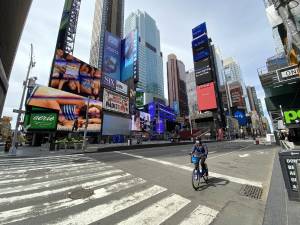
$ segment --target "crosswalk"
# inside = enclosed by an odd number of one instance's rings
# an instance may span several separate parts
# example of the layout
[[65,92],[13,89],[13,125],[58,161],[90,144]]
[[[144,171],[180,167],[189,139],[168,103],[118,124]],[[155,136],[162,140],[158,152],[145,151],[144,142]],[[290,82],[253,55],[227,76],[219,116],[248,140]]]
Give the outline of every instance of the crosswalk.
[[191,207],[191,200],[171,192],[167,188],[149,183],[143,179],[121,170],[83,155],[64,155],[62,156],[55,156],[32,158],[0,159],[0,224],[48,224],[59,224],[64,225],[75,224],[82,225],[95,223],[104,224],[138,225],[145,224],[168,224],[168,220],[178,213],[184,211],[184,216],[176,224],[209,225],[217,216],[219,211],[200,204],[195,208]]

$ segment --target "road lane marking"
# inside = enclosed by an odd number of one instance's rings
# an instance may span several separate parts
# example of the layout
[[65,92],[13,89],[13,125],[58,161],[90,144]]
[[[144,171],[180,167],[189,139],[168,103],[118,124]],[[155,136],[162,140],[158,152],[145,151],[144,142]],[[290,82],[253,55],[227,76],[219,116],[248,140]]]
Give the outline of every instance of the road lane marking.
[[64,218],[60,218],[54,221],[47,223],[48,225],[52,224],[59,225],[68,225],[76,223],[82,225],[87,225],[98,221],[104,218],[130,207],[150,198],[163,192],[167,190],[166,188],[155,185],[142,191],[136,192],[132,194],[129,194],[122,198],[117,200],[113,200],[107,203],[101,204],[76,214],[68,216]]
[[[42,197],[46,197],[51,195],[60,193],[68,191],[77,188],[81,187],[86,188],[94,188],[98,186],[110,184],[129,177],[133,175],[126,173],[124,174],[118,175],[99,180],[73,185],[67,187],[51,190],[43,191],[36,193],[21,195],[15,195],[11,197],[1,198],[0,199],[0,205],[9,204],[11,204],[22,200],[26,200],[30,199],[31,200],[35,198]],[[101,176],[102,175],[98,176],[101,177]]]
[[[190,171],[194,168],[191,167],[173,163],[166,161],[156,159],[142,156],[128,153],[117,151],[113,151],[116,153],[129,156],[132,157],[141,159],[154,162],[168,166],[173,166],[171,167],[179,168],[185,170]],[[252,185],[253,186],[262,187],[262,183],[260,182],[252,181],[244,179],[221,174],[212,172],[209,172],[209,175],[213,177],[227,180],[235,183]]]
[[89,158],[87,157],[83,154],[71,154],[69,155],[65,155],[51,156],[35,157],[27,158],[29,157],[18,158],[12,159],[8,158],[4,159],[0,159],[0,162],[5,161],[18,161],[31,160],[35,160],[51,158],[51,159],[54,158],[81,158],[85,157],[83,158]]
[[118,223],[118,225],[130,225],[137,224],[141,225],[145,224],[158,225],[162,223],[173,215],[184,207],[191,202],[189,199],[187,199],[175,194],[173,194],[153,204],[134,215],[122,222]]
[[200,204],[189,216],[189,217],[184,220],[179,224],[182,225],[209,225],[216,217],[218,213],[219,212],[211,208],[201,205]]
[[[17,177],[14,179],[10,179],[0,180],[0,187],[1,189],[1,185],[16,183],[25,182],[31,182],[38,181],[42,179],[48,179],[60,177],[64,180],[68,180],[71,177],[77,175],[79,176],[82,175],[82,171],[77,169],[74,169],[72,170],[60,173],[53,173],[51,172],[47,174],[41,175],[43,176],[28,177],[28,174],[24,174],[23,177]],[[114,168],[111,166],[102,166],[104,167],[94,168],[84,168],[85,172],[89,173],[87,174],[94,173]],[[68,178],[63,178],[62,176],[66,176]],[[18,184],[13,184],[16,185],[20,185]],[[33,184],[35,183],[31,183],[31,185]]]
[[10,223],[25,220],[30,218],[44,215],[52,213],[69,208],[87,203],[93,200],[96,200],[110,195],[130,188],[139,185],[146,183],[146,181],[141,178],[133,178],[133,179],[125,181],[105,187],[94,190],[94,194],[90,197],[85,199],[81,199],[73,200],[69,198],[63,199],[58,201],[40,204],[32,206],[29,206],[7,211],[0,212],[0,223]]
[[239,154],[240,159],[241,158],[245,158],[251,156],[248,154]]

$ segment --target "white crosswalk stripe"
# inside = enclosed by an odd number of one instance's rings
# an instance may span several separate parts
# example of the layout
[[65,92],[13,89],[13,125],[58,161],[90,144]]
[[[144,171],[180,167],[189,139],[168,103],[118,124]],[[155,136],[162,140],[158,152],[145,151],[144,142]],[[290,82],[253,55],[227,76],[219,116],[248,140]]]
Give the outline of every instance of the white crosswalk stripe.
[[[0,224],[59,224],[63,225],[72,224],[78,224],[82,225],[94,223],[99,221],[100,224],[112,224],[100,222],[115,214],[121,213],[121,211],[128,211],[125,217],[114,223],[123,225],[140,224],[162,224],[184,208],[190,205],[191,200],[174,193],[171,193],[164,187],[147,183],[144,179],[136,177],[124,171],[82,155],[63,155],[65,156],[41,157],[37,158],[0,160]],[[219,212],[209,207],[200,205],[189,214],[185,212],[186,218],[180,223],[183,225],[187,224],[208,225],[212,222]],[[93,191],[89,197],[77,198],[73,199],[68,196],[74,191],[83,189]],[[75,164],[74,160],[78,160]]]

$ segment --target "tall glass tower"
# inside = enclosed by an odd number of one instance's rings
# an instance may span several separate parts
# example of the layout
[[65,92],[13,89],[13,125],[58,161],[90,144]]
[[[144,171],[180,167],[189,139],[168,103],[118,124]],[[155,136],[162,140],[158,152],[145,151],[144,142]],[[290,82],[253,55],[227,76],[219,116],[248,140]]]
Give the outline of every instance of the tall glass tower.
[[139,35],[138,57],[139,73],[139,78],[138,87],[144,91],[145,95],[145,100],[144,104],[151,102],[156,97],[164,100],[164,90],[163,69],[163,65],[162,54],[160,46],[160,33],[153,18],[145,12],[137,10],[136,12],[132,13],[128,17],[125,22],[125,36],[133,30],[137,30]]
[[104,43],[105,33],[107,31],[121,38],[123,37],[124,12],[124,0],[96,0],[95,5],[93,25],[91,46],[90,53],[90,64],[95,67],[100,68],[102,67],[103,47]]

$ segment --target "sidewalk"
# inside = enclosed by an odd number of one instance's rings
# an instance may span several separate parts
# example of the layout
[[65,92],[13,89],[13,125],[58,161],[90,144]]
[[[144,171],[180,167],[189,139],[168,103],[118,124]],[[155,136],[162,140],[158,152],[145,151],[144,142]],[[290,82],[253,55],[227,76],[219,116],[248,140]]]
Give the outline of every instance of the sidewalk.
[[[15,157],[32,157],[45,156],[56,155],[75,154],[92,153],[101,152],[105,152],[117,150],[122,150],[137,149],[146,148],[159,147],[177,145],[183,145],[192,144],[192,142],[190,141],[182,141],[178,143],[172,143],[169,141],[147,141],[149,142],[144,142],[141,144],[135,144],[128,146],[128,144],[126,143],[110,144],[88,144],[86,151],[80,150],[82,149],[77,150],[73,149],[61,149],[57,151],[50,151],[47,149],[40,147],[29,146],[27,147],[19,147],[17,150],[17,156]],[[12,157],[5,153],[2,149],[2,152],[0,149],[0,158]]]
[[278,154],[277,153],[274,162],[272,175],[268,197],[266,205],[264,220],[263,225],[299,225],[300,217],[300,202],[292,201],[289,200],[288,197],[284,182],[279,160]]

